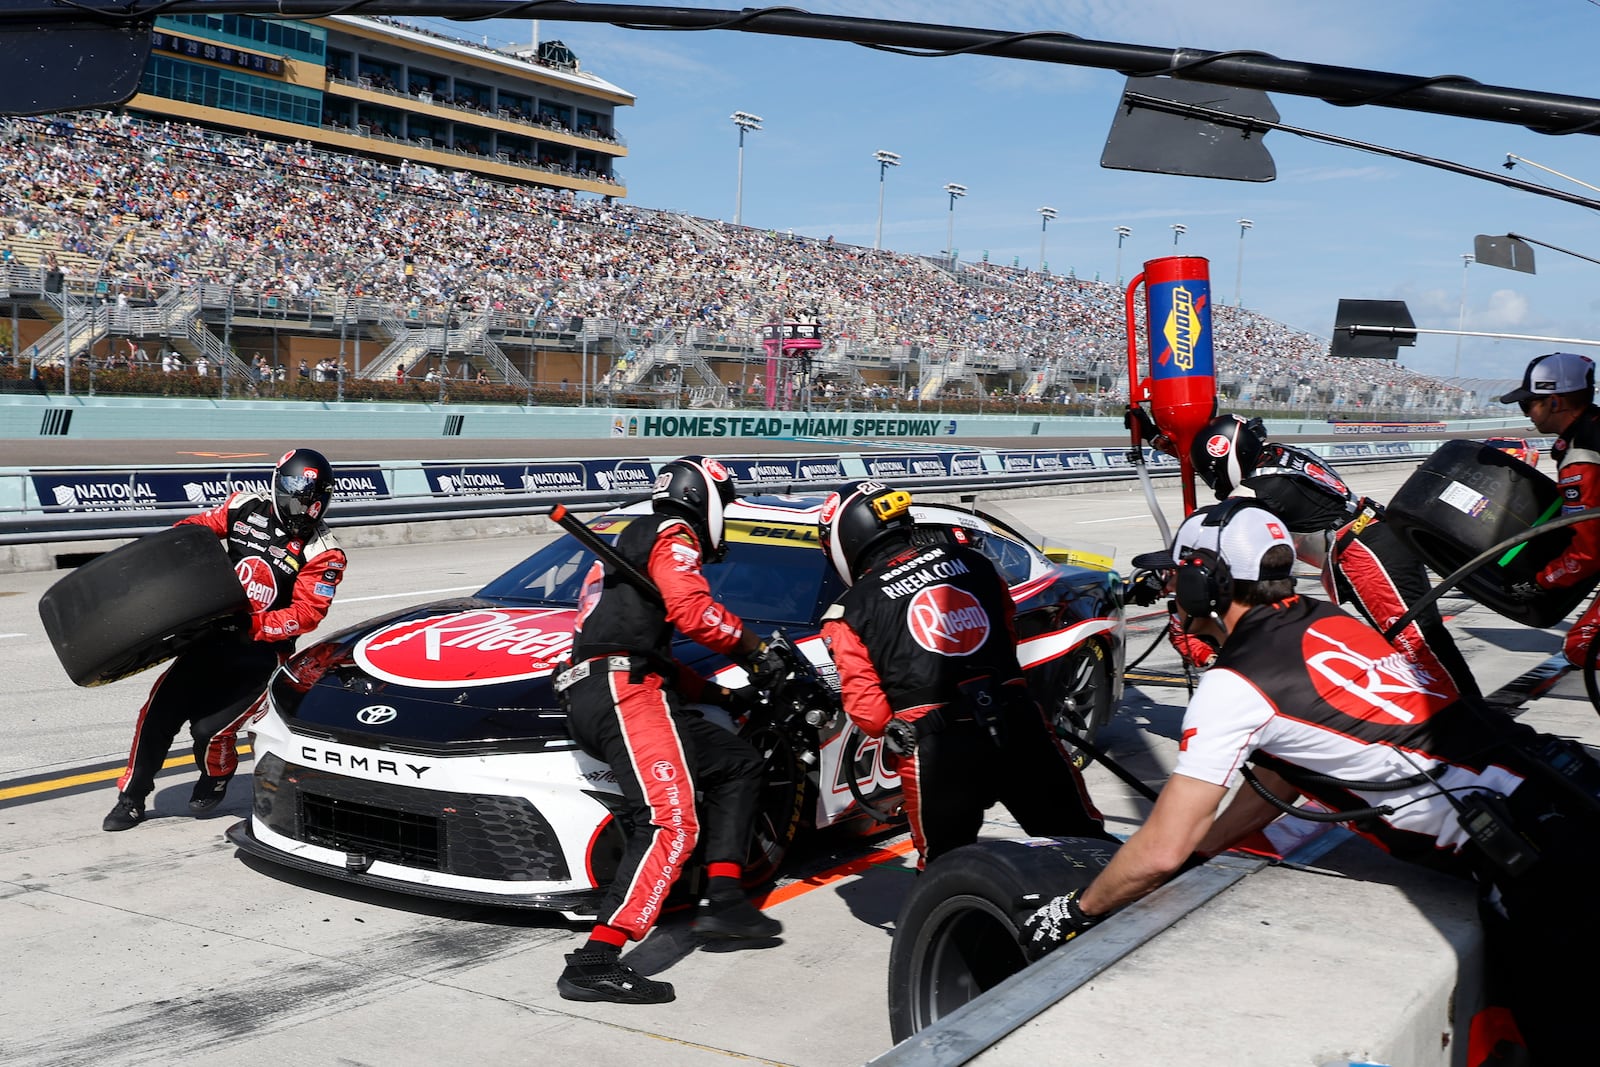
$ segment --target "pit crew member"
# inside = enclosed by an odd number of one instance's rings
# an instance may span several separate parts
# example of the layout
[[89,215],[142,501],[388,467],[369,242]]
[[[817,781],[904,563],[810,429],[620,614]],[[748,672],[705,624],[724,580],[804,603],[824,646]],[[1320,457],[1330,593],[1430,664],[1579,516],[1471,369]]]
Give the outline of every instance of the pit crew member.
[[[1332,603],[1349,605],[1377,629],[1385,632],[1431,585],[1424,566],[1382,518],[1383,506],[1352,491],[1327,461],[1306,450],[1267,440],[1261,421],[1224,413],[1213,418],[1195,439],[1190,454],[1195,471],[1220,500],[1236,496],[1259,501],[1287,525],[1300,560],[1322,569],[1324,589]],[[1481,695],[1471,671],[1435,607],[1431,606],[1393,640],[1396,647],[1431,676],[1451,684],[1458,693],[1475,697]],[[1191,654],[1191,661],[1203,667],[1214,655],[1200,637],[1176,634],[1173,643]]]
[[849,482],[828,498],[821,513],[819,535],[823,550],[849,589],[824,613],[822,630],[839,672],[843,705],[854,723],[870,737],[882,737],[903,785],[906,810],[921,869],[945,853],[976,840],[986,809],[999,800],[1030,835],[1106,837],[1100,813],[1094,808],[1081,777],[1030,693],[1016,654],[1015,607],[1006,584],[987,557],[941,532],[916,530],[910,514],[911,495],[874,481]]
[[237,765],[236,734],[263,694],[273,670],[293,652],[296,638],[315,629],[326,615],[346,569],[347,557],[323,521],[334,491],[334,471],[326,458],[314,449],[295,448],[280,458],[272,474],[270,494],[238,491],[217,507],[178,522],[205,526],[223,540],[253,610],[244,625],[224,625],[181,652],[155,682],[138,716],[128,764],[117,782],[118,801],[102,822],[103,831],[125,831],[146,818],[146,799],[181,725],[189,722],[195,764],[201,772],[188,805],[196,816],[212,811],[223,800]]
[[[1516,403],[1541,432],[1558,435],[1551,450],[1557,465],[1557,478],[1564,514],[1600,506],[1600,409],[1593,403],[1595,366],[1588,357],[1560,351],[1535,358],[1527,366],[1520,386],[1501,397],[1502,403]],[[1538,596],[1543,590],[1567,587],[1591,579],[1600,567],[1600,522],[1582,522],[1571,528],[1571,538],[1563,551],[1542,568],[1533,581],[1513,586],[1512,593],[1528,600]],[[1573,666],[1582,667],[1600,625],[1600,598],[1596,599],[1571,627],[1563,644],[1564,655]]]
[[[764,760],[750,745],[721,727],[683,709],[681,698],[745,707],[754,694],[710,686],[671,658],[673,630],[749,665],[755,680],[783,669],[781,658],[713,597],[700,567],[724,554],[724,508],[736,497],[733,477],[719,461],[691,455],[664,465],[653,487],[653,514],[630,522],[615,541],[616,551],[650,578],[661,598],[656,600],[597,560],[583,583],[574,634],[573,663],[555,682],[566,704],[572,736],[582,750],[609,765],[631,810],[633,828],[615,877],[600,902],[596,924],[583,947],[569,954],[556,986],[563,999],[640,1004],[673,1001],[673,985],[642,976],[619,958],[623,944],[643,939],[659,917],[667,895],[703,836],[709,885],[693,920],[694,931],[713,938],[774,939],[783,927],[746,901],[741,883],[762,781]],[[704,807],[695,805],[696,789],[704,791]]]
[[1479,882],[1496,1003],[1508,1006],[1537,1064],[1583,1063],[1593,1052],[1588,988],[1571,980],[1565,963],[1600,950],[1600,927],[1589,899],[1600,869],[1600,767],[1581,747],[1535,731],[1429,679],[1368,625],[1322,602],[1293,593],[1293,544],[1280,519],[1251,501],[1230,501],[1196,511],[1179,529],[1169,554],[1143,565],[1173,567],[1180,611],[1193,630],[1214,636],[1221,651],[1185,709],[1177,764],[1147,820],[1088,888],[1054,898],[1023,921],[1024,948],[1037,957],[1166,882],[1195,854],[1206,856],[1224,850],[1278,817],[1281,808],[1251,788],[1242,788],[1219,815],[1217,808],[1248,758],[1263,788],[1286,803],[1303,794],[1350,818],[1348,825],[1401,859]]

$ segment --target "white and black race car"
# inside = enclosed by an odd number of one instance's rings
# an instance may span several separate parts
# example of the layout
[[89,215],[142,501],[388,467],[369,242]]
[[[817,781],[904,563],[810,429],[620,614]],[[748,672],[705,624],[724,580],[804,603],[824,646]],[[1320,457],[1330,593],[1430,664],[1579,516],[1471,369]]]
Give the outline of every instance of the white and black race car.
[[[468,598],[429,603],[372,620],[305,648],[276,674],[252,730],[254,759],[253,811],[227,834],[245,853],[303,870],[426,897],[554,910],[574,919],[588,918],[616,867],[625,840],[616,785],[607,766],[576,750],[550,682],[568,654],[578,589],[594,557],[572,537],[564,534]],[[771,878],[801,831],[854,823],[869,827],[898,807],[899,780],[882,761],[878,742],[862,736],[838,709],[836,674],[818,630],[821,613],[843,589],[816,544],[822,496],[744,498],[728,509],[728,558],[704,571],[716,596],[761,633],[780,631],[812,669],[796,670],[773,696],[768,711],[729,725],[765,754],[770,769],[747,873],[752,880]],[[1010,584],[1018,609],[1019,652],[1035,694],[1050,714],[1089,737],[1110,718],[1120,698],[1123,655],[1122,582],[1106,559],[1045,550],[999,518],[950,506],[915,506],[918,525],[943,528],[993,559]],[[734,687],[745,681],[742,669],[695,644],[683,643],[674,654],[702,674]],[[589,528],[607,539],[648,508],[648,503],[595,518]]]

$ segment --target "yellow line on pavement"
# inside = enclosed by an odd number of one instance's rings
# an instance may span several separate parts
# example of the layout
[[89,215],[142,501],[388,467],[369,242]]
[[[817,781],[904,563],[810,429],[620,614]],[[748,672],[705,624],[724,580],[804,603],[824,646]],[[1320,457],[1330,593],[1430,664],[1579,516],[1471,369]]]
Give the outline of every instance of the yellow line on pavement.
[[[84,772],[17,786],[0,787],[0,801],[61,791],[78,786],[116,780],[123,772],[124,764],[116,767]],[[193,765],[192,755],[169,757],[162,763],[161,771]],[[249,745],[240,745],[237,750],[240,755],[249,754],[251,750]]]

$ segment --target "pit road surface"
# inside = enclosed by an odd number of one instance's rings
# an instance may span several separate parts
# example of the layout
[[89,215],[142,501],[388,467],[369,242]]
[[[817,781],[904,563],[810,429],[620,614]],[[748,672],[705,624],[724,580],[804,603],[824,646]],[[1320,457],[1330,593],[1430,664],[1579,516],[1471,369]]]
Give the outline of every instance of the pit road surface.
[[[629,957],[637,968],[676,984],[678,1001],[658,1008],[569,1003],[554,992],[563,954],[579,945],[583,930],[553,918],[368,892],[242,859],[221,834],[249,809],[248,757],[219,812],[197,821],[185,809],[194,774],[183,739],[172,751],[177,766],[158,780],[149,822],[125,833],[103,833],[98,823],[114,801],[114,779],[153,672],[93,690],[70,685],[41,631],[36,601],[60,573],[0,574],[0,652],[7,666],[0,724],[0,935],[8,951],[0,1010],[0,1060],[9,1065],[166,1064],[214,1055],[235,1066],[277,1063],[419,1065],[446,1063],[724,1064],[741,1062],[822,1065],[861,1063],[890,1046],[884,986],[893,920],[911,881],[899,837],[821,842],[800,860],[813,877],[778,888],[770,912],[786,925],[781,945],[757,950],[716,951],[694,944],[683,916],[671,916]],[[544,542],[531,538],[357,549],[325,632],[407,604],[470,592]],[[1114,551],[1119,565],[1158,542],[1139,494],[1120,484],[1101,493],[999,502],[996,507],[1057,542]],[[1184,690],[1131,685],[1120,715],[1102,737],[1116,757],[1154,785],[1173,763]],[[1560,635],[1524,629],[1453,599],[1454,631],[1488,692],[1553,653]],[[1115,833],[1131,833],[1148,807],[1103,769],[1090,768],[1089,785]],[[1405,476],[1400,470],[1352,473],[1359,489],[1385,500]],[[1152,621],[1130,628],[1130,659],[1152,641]],[[1163,644],[1144,666],[1167,675],[1176,662]],[[996,808],[984,833],[1017,834],[1003,809]],[[1175,491],[1163,489],[1169,518],[1178,515]]]

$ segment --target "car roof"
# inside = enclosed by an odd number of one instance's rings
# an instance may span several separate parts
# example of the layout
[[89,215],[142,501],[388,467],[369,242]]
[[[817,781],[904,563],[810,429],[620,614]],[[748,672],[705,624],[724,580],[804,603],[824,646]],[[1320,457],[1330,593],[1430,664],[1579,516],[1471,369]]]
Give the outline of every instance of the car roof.
[[[767,523],[780,522],[816,527],[827,493],[799,495],[760,495],[739,498],[725,508],[725,519],[733,522]],[[983,532],[994,532],[1025,541],[1025,537],[982,515],[965,509],[937,503],[913,503],[911,511],[913,520],[920,524],[956,525]],[[608,513],[605,518],[632,517],[650,513],[653,504],[647,499]]]

